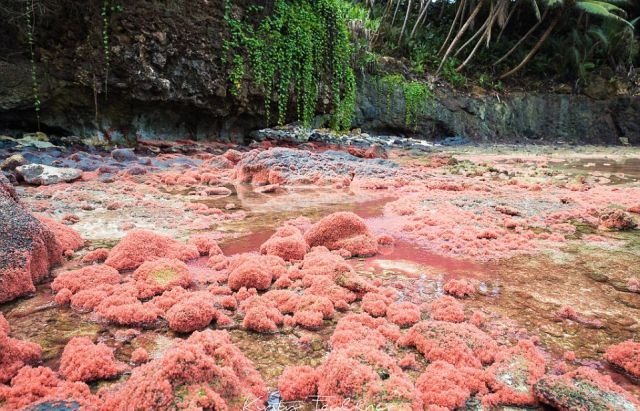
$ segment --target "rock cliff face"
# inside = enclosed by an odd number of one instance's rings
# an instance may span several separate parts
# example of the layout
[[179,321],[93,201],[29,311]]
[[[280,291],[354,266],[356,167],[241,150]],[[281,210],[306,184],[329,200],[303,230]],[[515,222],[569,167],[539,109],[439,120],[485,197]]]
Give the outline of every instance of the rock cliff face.
[[[252,130],[266,126],[262,96],[259,90],[244,87],[240,97],[228,94],[227,68],[222,59],[228,29],[224,19],[225,0],[193,0],[181,2],[122,0],[109,14],[107,36],[110,52],[108,62],[103,47],[102,1],[92,0],[80,3],[70,0],[61,0],[51,4],[46,13],[37,16],[34,34],[41,109],[41,126],[44,132],[87,136],[102,133],[108,138],[232,139],[240,141]],[[354,125],[368,131],[401,132],[425,138],[459,135],[478,141],[516,141],[531,140],[548,143],[559,141],[615,144],[624,136],[633,144],[640,144],[640,97],[623,97],[594,101],[586,96],[520,94],[497,97],[493,96],[473,97],[461,94],[439,92],[429,111],[417,118],[417,127],[407,127],[404,122],[404,99],[401,92],[395,93],[390,105],[380,95],[373,76],[360,79],[357,116]],[[37,126],[33,106],[31,66],[28,60],[25,29],[19,25],[0,33],[0,128],[32,130]],[[236,16],[241,16],[251,0],[235,0],[231,12]],[[9,5],[18,14],[23,2],[10,0]],[[272,1],[266,1],[263,16],[269,15]]]
[[436,137],[463,136],[475,141],[486,142],[531,142],[548,143],[564,142],[592,144],[620,144],[620,137],[628,139],[630,144],[640,144],[640,97],[618,97],[601,100],[596,100],[580,95],[558,94],[537,94],[521,93],[497,96],[489,95],[475,97],[463,94],[437,92],[426,111],[416,117],[415,126],[407,127],[405,123],[405,100],[401,89],[393,93],[389,102],[383,93],[376,77],[370,77],[360,83],[359,106],[356,122],[365,130],[397,130]]

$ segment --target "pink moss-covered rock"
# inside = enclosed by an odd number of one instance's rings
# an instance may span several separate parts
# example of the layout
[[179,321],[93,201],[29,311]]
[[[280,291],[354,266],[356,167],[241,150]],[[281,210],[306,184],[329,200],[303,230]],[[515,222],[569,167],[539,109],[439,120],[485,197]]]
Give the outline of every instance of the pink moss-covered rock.
[[363,296],[362,301],[362,309],[369,314],[374,317],[383,317],[387,315],[388,305],[392,303],[392,299],[380,293],[373,292],[369,292]]
[[306,294],[301,296],[298,300],[296,307],[296,311],[307,311],[316,312],[320,313],[323,319],[330,319],[334,317],[335,311],[334,306],[332,302],[329,298],[323,296],[319,296],[311,294]]
[[535,396],[541,403],[550,405],[556,409],[563,411],[619,410],[632,410],[640,408],[640,402],[631,394],[613,382],[611,377],[601,374],[595,369],[584,366],[562,375],[544,375],[534,386]]
[[637,378],[640,378],[640,343],[630,340],[609,347],[604,354],[604,358],[611,363],[623,369],[630,374]]
[[274,256],[262,256],[248,254],[235,257],[230,264],[230,272],[228,280],[228,286],[235,291],[239,290],[241,287],[254,288],[258,290],[265,290],[269,288],[274,278],[277,278],[286,273],[286,268],[285,263],[281,258]]
[[601,227],[605,229],[612,230],[630,230],[636,228],[637,224],[631,215],[623,210],[619,209],[613,209],[611,210],[607,210],[601,213],[599,221]]
[[407,354],[401,358],[398,362],[398,366],[399,366],[404,369],[415,369],[419,366],[418,365],[417,359],[415,354]]
[[36,217],[50,230],[53,232],[57,242],[59,242],[62,248],[63,252],[69,251],[72,252],[84,246],[84,241],[76,231],[66,225],[47,217],[41,216]]
[[177,259],[161,258],[149,261],[146,261],[135,270],[132,277],[134,279],[139,298],[148,298],[176,287],[188,288],[192,282],[192,276],[187,265],[183,262]]
[[166,312],[165,316],[168,321],[171,330],[184,333],[202,329],[208,325],[217,317],[218,311],[214,308],[213,301],[213,297],[208,291],[200,291],[191,294],[174,305]]
[[133,230],[128,233],[110,252],[105,264],[109,265],[119,270],[136,269],[146,261],[161,258],[177,259],[183,261],[197,258],[200,254],[196,246],[184,244],[172,238],[147,230]]
[[10,337],[10,326],[2,314],[0,314],[0,383],[6,383],[11,380],[22,367],[28,364],[34,364],[40,360],[42,351],[39,345],[31,342],[18,340]]
[[284,401],[292,401],[296,400],[303,401],[317,393],[317,384],[318,376],[316,370],[308,366],[295,366],[293,367],[286,367],[278,380],[278,389]]
[[417,305],[407,301],[404,302],[394,303],[389,306],[386,313],[388,320],[401,327],[409,327],[421,320],[421,313]]
[[502,405],[515,405],[522,406],[533,405],[537,402],[533,389],[534,384],[545,374],[545,361],[543,355],[530,340],[520,340],[517,345],[511,348],[501,350],[496,354],[494,363],[487,369],[487,373],[491,375],[492,379],[491,388],[493,392],[481,398],[484,406],[491,407]]
[[305,240],[311,247],[318,246],[324,246],[331,250],[347,249],[353,256],[368,256],[375,255],[378,250],[378,245],[376,240],[371,233],[363,220],[355,214],[350,212],[338,212],[325,217],[311,227],[304,235]]
[[233,345],[227,332],[207,330],[202,332],[195,332],[186,340],[176,340],[161,358],[153,360],[134,369],[130,377],[126,382],[109,387],[101,392],[104,403],[101,409],[108,410],[133,409],[148,410],[176,408],[181,409],[226,409],[230,411],[241,411],[249,404],[250,409],[261,408],[267,394],[265,384],[251,362]]
[[103,284],[111,284],[113,285],[121,283],[121,276],[117,270],[112,267],[105,265],[93,265],[74,270],[61,273],[55,278],[51,285],[52,290],[57,292],[63,289],[68,289],[74,294],[81,290],[87,290]]
[[35,285],[41,282],[48,276],[50,268],[62,262],[66,251],[74,250],[80,246],[82,241],[73,230],[61,224],[55,224],[46,218],[42,221],[31,214],[19,201],[14,189],[4,175],[0,172],[0,240],[0,303],[9,301],[15,298],[35,291]]
[[458,324],[442,321],[429,321],[420,322],[413,326],[407,333],[400,337],[397,343],[401,346],[411,346],[416,348],[430,361],[442,360],[456,366],[465,366],[479,368],[484,364],[488,364],[494,361],[498,347],[495,341],[487,334],[473,325],[465,323]]
[[74,337],[69,341],[65,347],[61,358],[60,367],[60,373],[67,381],[90,381],[102,379],[107,379],[115,377],[124,371],[125,366],[116,362],[112,349],[103,343],[95,344],[87,337]]
[[444,291],[448,294],[455,297],[459,298],[463,298],[475,294],[475,287],[465,279],[459,280],[454,279],[449,281],[445,283],[444,287]]
[[382,318],[374,318],[366,314],[350,314],[340,319],[333,334],[330,339],[330,344],[333,349],[340,349],[355,345],[368,346],[377,349],[381,348],[390,342],[389,334],[386,328],[388,324],[386,320]]
[[272,255],[280,257],[285,261],[300,260],[304,258],[305,254],[309,248],[299,229],[292,225],[287,225],[278,229],[266,242],[261,245],[260,250],[262,254]]
[[443,296],[431,303],[430,314],[432,319],[442,321],[457,323],[463,322],[465,320],[464,309],[463,305],[452,297],[448,296]]
[[2,409],[11,410],[24,409],[28,406],[46,403],[56,403],[62,401],[67,401],[72,404],[77,404],[81,409],[92,410],[98,409],[100,404],[98,398],[92,394],[88,385],[82,382],[61,381],[49,367],[40,367],[34,368],[27,366],[22,368],[11,381],[11,386],[0,386],[0,402]]
[[87,264],[91,264],[97,262],[103,262],[108,258],[109,250],[105,248],[99,248],[89,252],[82,258],[82,262]]

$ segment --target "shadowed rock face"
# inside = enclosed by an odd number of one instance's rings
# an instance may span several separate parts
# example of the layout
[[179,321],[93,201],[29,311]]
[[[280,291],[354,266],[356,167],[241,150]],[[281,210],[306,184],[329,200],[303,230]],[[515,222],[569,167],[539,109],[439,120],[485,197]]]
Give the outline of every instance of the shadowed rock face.
[[19,296],[35,291],[34,284],[43,279],[48,273],[50,267],[62,261],[62,247],[51,231],[19,204],[14,190],[4,175],[0,174],[0,303],[9,301]]

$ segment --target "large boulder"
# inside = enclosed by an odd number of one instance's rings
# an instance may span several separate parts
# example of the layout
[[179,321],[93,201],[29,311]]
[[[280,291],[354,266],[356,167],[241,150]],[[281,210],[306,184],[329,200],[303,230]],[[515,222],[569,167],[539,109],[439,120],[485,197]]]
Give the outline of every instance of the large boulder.
[[[9,301],[15,298],[35,291],[35,285],[47,276],[50,268],[63,260],[63,254],[66,250],[65,244],[59,240],[55,232],[62,229],[56,225],[55,230],[51,229],[46,222],[42,222],[21,205],[13,188],[4,175],[0,174],[0,229],[0,303]],[[69,228],[65,227],[65,236],[75,236],[72,249],[78,248],[81,243],[78,236]]]
[[77,179],[81,176],[82,170],[74,168],[63,168],[55,167],[39,164],[29,164],[20,166],[15,169],[21,177],[29,184],[42,185],[49,185],[64,182],[69,182]]

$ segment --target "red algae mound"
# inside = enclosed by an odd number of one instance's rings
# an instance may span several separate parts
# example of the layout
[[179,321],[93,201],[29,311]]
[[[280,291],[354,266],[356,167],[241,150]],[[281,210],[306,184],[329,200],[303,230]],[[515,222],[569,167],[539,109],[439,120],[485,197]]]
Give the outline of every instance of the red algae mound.
[[243,287],[250,288],[254,288],[257,290],[265,290],[269,288],[273,280],[278,278],[286,273],[286,264],[280,257],[274,256],[262,256],[251,254],[243,254],[232,257],[229,268],[230,270],[228,281],[228,285],[232,290],[236,291]]
[[481,370],[469,367],[456,367],[444,361],[433,361],[420,376],[416,382],[416,387],[418,390],[425,406],[436,406],[443,407],[448,410],[453,410],[464,406],[468,399],[474,394],[484,394],[488,391],[487,384],[488,376]]
[[280,377],[278,383],[278,388],[283,400],[288,401],[298,400],[303,401],[317,393],[317,388],[318,374],[314,368],[307,366],[297,366],[293,367],[286,367]]
[[214,297],[207,291],[201,291],[190,294],[167,310],[165,316],[169,323],[170,329],[177,332],[186,333],[202,329],[209,325],[217,316],[218,312],[213,305]]
[[409,327],[421,320],[421,313],[417,305],[407,301],[394,303],[388,306],[386,314],[389,321],[401,327]]
[[253,365],[231,341],[228,332],[207,330],[202,332],[195,332],[186,340],[176,340],[163,356],[134,369],[129,379],[125,382],[101,390],[101,397],[105,400],[102,409],[109,410],[140,409],[148,410],[189,409],[210,409],[236,411],[264,409],[267,393],[265,384]]
[[[88,305],[96,304],[94,311],[102,318],[114,324],[121,325],[140,326],[149,325],[155,322],[163,312],[151,302],[142,303],[137,297],[137,290],[133,287],[125,285],[121,285],[116,288],[108,289],[101,289],[99,288],[87,290],[86,299],[91,301]],[[74,308],[78,303],[77,299],[82,292],[72,296],[71,304]],[[82,301],[86,305],[87,301]]]
[[62,248],[63,253],[72,252],[83,247],[84,241],[76,231],[69,227],[50,218],[42,216],[36,217],[48,228],[53,232],[57,242],[59,242]]
[[65,347],[61,358],[60,367],[60,373],[67,381],[89,381],[114,378],[125,370],[125,366],[116,362],[112,349],[103,343],[95,344],[87,337],[74,337],[69,341]]
[[617,209],[613,209],[602,212],[599,219],[600,227],[610,230],[631,230],[637,227],[637,224],[631,215],[623,210]]
[[309,247],[305,241],[300,230],[296,227],[291,225],[287,225],[280,228],[264,243],[260,246],[260,252],[264,254],[277,256],[286,261],[301,260],[303,259]]
[[353,344],[345,348],[332,351],[326,360],[318,369],[318,394],[325,404],[334,407],[344,405],[346,400],[352,405],[361,409],[383,407],[389,404],[393,404],[399,409],[416,410],[422,410],[422,401],[409,378],[396,363],[394,359],[383,351],[370,347]]
[[430,362],[440,360],[448,362],[455,366],[465,366],[480,368],[484,364],[489,364],[493,362],[498,348],[497,343],[487,334],[473,325],[465,323],[458,324],[442,321],[427,320],[416,324],[405,334],[401,336],[397,343],[401,346],[409,346],[417,348]]
[[450,295],[458,298],[462,298],[473,295],[476,291],[474,286],[464,279],[460,280],[455,279],[448,281],[444,285],[444,291]]
[[91,264],[97,262],[103,262],[108,258],[109,250],[105,248],[99,248],[89,252],[82,258],[82,262],[87,264]]
[[205,234],[197,234],[190,237],[188,241],[189,245],[195,245],[201,255],[208,255],[210,256],[222,254],[222,251],[217,241],[221,236],[214,234],[209,233]]
[[133,272],[133,277],[138,293],[138,298],[148,298],[176,287],[188,288],[192,283],[192,277],[188,267],[185,263],[177,259],[161,258],[145,262]]
[[28,364],[34,364],[40,360],[42,351],[39,345],[31,342],[18,340],[10,337],[10,326],[4,317],[0,312],[0,383],[6,383],[10,381],[22,367]]
[[369,230],[363,219],[351,212],[336,212],[325,217],[312,226],[304,235],[305,240],[311,247],[318,246],[324,246],[331,250],[335,250],[344,249],[348,251],[354,256],[368,256],[375,255],[378,251],[378,245],[376,239]]
[[87,290],[103,284],[111,284],[113,285],[121,283],[121,276],[115,268],[105,265],[92,265],[75,270],[64,272],[58,275],[51,284],[51,290],[58,292],[64,289],[68,289],[74,294],[81,290]]
[[602,375],[592,368],[582,367],[560,376],[552,375],[546,375],[535,384],[534,389],[537,399],[541,402],[562,411],[620,410],[636,410],[640,408],[640,402],[629,393],[614,383],[609,376]]
[[11,381],[11,386],[0,386],[0,405],[2,409],[11,410],[24,409],[28,406],[34,406],[28,409],[39,409],[35,406],[42,404],[42,409],[51,409],[50,404],[57,404],[70,405],[70,409],[78,409],[95,410],[99,408],[98,398],[91,394],[89,386],[82,382],[75,382],[60,380],[50,368],[44,367],[33,368],[28,366],[22,368]]
[[143,348],[142,347],[135,349],[131,354],[131,362],[135,363],[136,364],[142,364],[149,361],[149,353]]
[[640,343],[629,340],[610,347],[605,352],[604,357],[607,361],[624,370],[636,378],[640,378]]
[[430,314],[432,319],[440,321],[445,321],[455,323],[459,323],[465,321],[464,306],[452,297],[448,296],[443,296],[431,303],[430,310]]
[[123,270],[136,269],[146,261],[156,259],[161,257],[185,261],[197,258],[200,254],[196,246],[185,244],[166,236],[146,230],[133,230],[128,233],[110,252],[105,264],[109,265],[119,270]]
[[279,326],[283,324],[284,319],[282,314],[276,307],[276,303],[261,296],[252,296],[245,299],[240,305],[240,310],[244,312],[243,326],[245,329],[261,333],[272,333],[277,331]]

